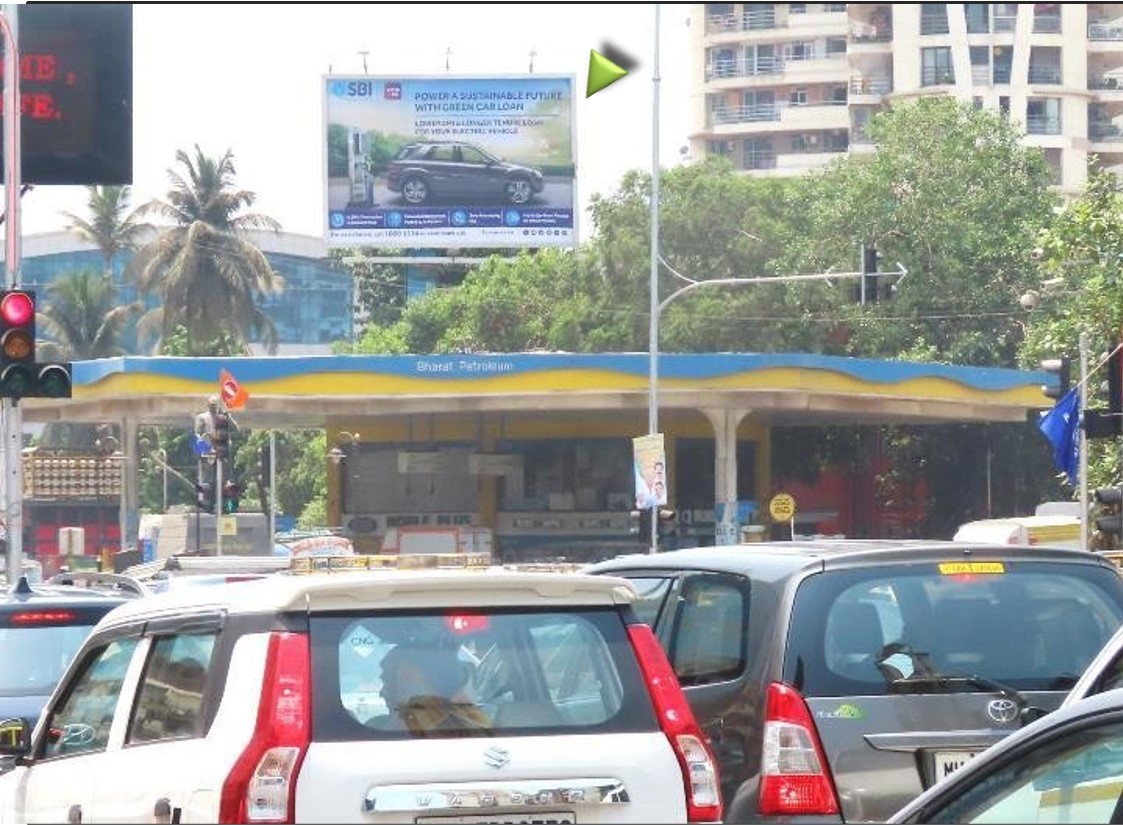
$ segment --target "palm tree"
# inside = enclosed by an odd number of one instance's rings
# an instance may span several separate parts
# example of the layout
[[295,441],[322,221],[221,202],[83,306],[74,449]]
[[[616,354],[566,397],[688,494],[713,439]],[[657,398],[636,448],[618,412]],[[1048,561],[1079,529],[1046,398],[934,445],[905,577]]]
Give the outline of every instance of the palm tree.
[[139,251],[131,263],[141,290],[160,292],[164,305],[148,312],[140,322],[141,333],[162,340],[180,326],[186,329],[193,348],[203,351],[212,340],[224,333],[233,334],[244,348],[255,333],[272,353],[276,351],[276,331],[272,322],[257,303],[257,299],[282,288],[282,280],[271,267],[263,252],[243,237],[248,229],[263,228],[279,232],[282,226],[269,216],[252,213],[237,214],[257,201],[254,193],[234,187],[235,167],[230,149],[219,160],[207,157],[196,144],[194,157],[179,149],[175,159],[186,169],[186,176],[169,169],[172,187],[166,201],[154,200],[144,206],[144,212],[160,216],[174,224]]
[[37,347],[43,360],[85,360],[117,356],[125,354],[119,342],[122,331],[130,319],[141,310],[139,302],[121,306],[108,273],[101,275],[88,271],[82,271],[53,281],[47,288],[49,299],[37,314],[37,323],[51,340],[39,343]]
[[127,215],[131,193],[131,186],[86,186],[88,197],[87,204],[88,218],[83,218],[68,212],[61,213],[70,220],[67,229],[82,238],[96,245],[104,260],[104,273],[111,274],[115,257],[122,251],[136,251],[140,237],[152,227],[140,219],[140,208]]

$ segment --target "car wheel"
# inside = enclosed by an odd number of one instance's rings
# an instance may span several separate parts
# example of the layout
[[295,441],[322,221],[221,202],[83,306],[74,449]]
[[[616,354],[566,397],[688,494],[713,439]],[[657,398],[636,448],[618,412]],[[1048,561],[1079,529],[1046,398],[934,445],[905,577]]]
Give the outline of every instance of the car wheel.
[[531,198],[533,193],[530,182],[524,178],[515,178],[508,181],[506,185],[506,195],[511,204],[526,204]]
[[409,203],[415,205],[425,202],[429,195],[429,190],[425,181],[420,178],[414,177],[409,177],[402,182],[401,193],[404,200]]

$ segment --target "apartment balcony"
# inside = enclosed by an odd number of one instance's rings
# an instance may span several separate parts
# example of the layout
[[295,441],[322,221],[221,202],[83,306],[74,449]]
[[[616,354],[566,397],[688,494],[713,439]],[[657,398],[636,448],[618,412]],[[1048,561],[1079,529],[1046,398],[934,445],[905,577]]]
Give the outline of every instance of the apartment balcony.
[[1115,21],[1107,21],[1088,24],[1088,40],[1095,42],[1116,42],[1123,41],[1123,22]]
[[763,10],[746,10],[742,14],[710,15],[706,22],[706,34],[712,36],[719,36],[725,34],[738,34],[743,32],[772,29],[776,28],[776,20],[774,10],[770,9]]
[[[724,60],[719,60],[707,66],[705,70],[705,82],[710,83],[733,80],[734,81],[761,77],[773,80],[785,71],[785,61],[781,58],[776,57],[772,58],[762,57],[751,61],[742,59]],[[725,83],[725,87],[738,85]]]
[[920,33],[922,36],[933,35],[945,35],[949,33],[949,27],[946,14],[941,16],[928,17],[922,16],[920,23]]
[[1123,78],[1118,75],[1108,74],[1102,74],[1098,75],[1090,75],[1088,79],[1088,90],[1111,91],[1123,90]]
[[714,136],[733,135],[749,132],[753,134],[798,131],[813,131],[825,129],[849,129],[849,113],[846,102],[824,102],[816,104],[793,105],[788,103],[763,104],[714,108],[710,115],[709,124]]
[[892,26],[877,26],[869,23],[857,22],[851,22],[848,38],[849,42],[852,46],[886,44],[892,43],[893,35]]
[[1089,123],[1089,131],[1088,135],[1089,139],[1092,143],[1109,143],[1116,144],[1123,143],[1123,129],[1111,121],[1093,121]]
[[1061,85],[1062,79],[1061,68],[1058,66],[1038,66],[1030,65],[1028,68],[1028,83],[1038,85]]
[[1033,25],[1033,33],[1038,34],[1057,34],[1061,33],[1061,17],[1058,15],[1035,15]]
[[873,100],[853,100],[849,102],[875,102],[892,92],[892,79],[887,75],[865,75],[851,78],[849,90],[850,95],[854,98],[868,97]]
[[929,67],[922,67],[921,78],[921,86],[926,87],[940,85],[954,85],[956,81],[954,71],[950,68]]
[[1027,135],[1062,135],[1061,122],[1059,117],[1044,116],[1029,116],[1026,120],[1026,131]]
[[1014,32],[1016,24],[1016,16],[1012,15],[995,15],[992,20],[992,31],[995,33],[1010,33]]

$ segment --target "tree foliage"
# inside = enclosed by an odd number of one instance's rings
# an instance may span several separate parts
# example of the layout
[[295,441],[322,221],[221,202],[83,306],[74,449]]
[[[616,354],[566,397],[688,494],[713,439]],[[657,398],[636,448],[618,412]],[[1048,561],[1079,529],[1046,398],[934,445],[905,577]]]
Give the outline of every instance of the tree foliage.
[[39,345],[39,360],[87,360],[124,355],[125,351],[120,342],[122,334],[129,321],[138,316],[142,308],[138,302],[120,305],[117,293],[108,274],[99,275],[86,270],[54,280],[47,288],[47,299],[37,313],[39,329],[49,340]]
[[263,228],[280,232],[280,225],[270,217],[242,210],[255,204],[256,194],[236,188],[233,155],[229,150],[218,159],[207,157],[197,145],[193,157],[180,149],[175,156],[183,171],[168,170],[172,186],[166,201],[152,200],[142,209],[173,224],[138,252],[131,263],[141,291],[159,291],[163,304],[149,312],[141,321],[141,332],[159,340],[181,325],[194,342],[208,341],[229,331],[245,348],[257,335],[272,353],[277,342],[274,324],[258,303],[265,296],[284,287],[262,251],[244,237],[245,230]]
[[[1099,385],[1106,380],[1104,356],[1123,341],[1123,186],[1115,175],[1102,171],[1091,173],[1082,196],[1067,205],[1037,239],[1035,275],[1041,280],[1033,286],[1038,298],[1036,308],[1029,314],[1022,364],[1035,369],[1041,359],[1068,356],[1073,366],[1073,384],[1079,382],[1079,345],[1081,334],[1085,335],[1089,352],[1089,381],[1083,392],[1086,407],[1106,407],[1106,400],[1099,392]],[[1089,479],[1092,487],[1119,483],[1121,468],[1117,439],[1095,440],[1089,441]]]

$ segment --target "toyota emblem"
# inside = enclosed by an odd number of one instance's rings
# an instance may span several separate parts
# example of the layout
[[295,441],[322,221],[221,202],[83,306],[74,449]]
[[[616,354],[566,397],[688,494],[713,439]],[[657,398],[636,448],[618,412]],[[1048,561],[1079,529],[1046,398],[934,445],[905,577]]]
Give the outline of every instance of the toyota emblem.
[[1012,722],[1018,718],[1019,712],[1018,706],[1013,700],[1005,698],[991,700],[987,706],[987,713],[991,720],[997,723],[1004,724]]

